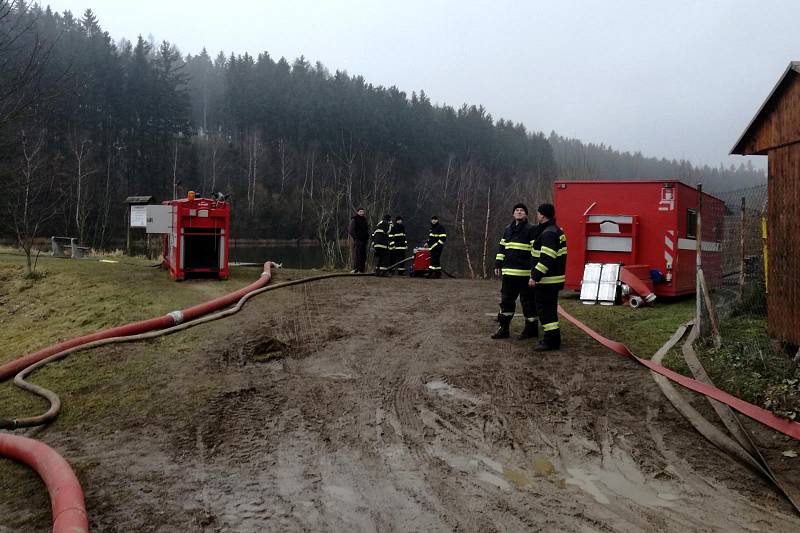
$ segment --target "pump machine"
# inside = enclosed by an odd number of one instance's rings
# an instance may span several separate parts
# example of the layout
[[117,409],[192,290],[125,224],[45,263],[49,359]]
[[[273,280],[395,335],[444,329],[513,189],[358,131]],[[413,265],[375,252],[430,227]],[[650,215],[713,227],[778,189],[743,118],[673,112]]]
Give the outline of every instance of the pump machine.
[[182,280],[189,276],[215,276],[221,279],[227,279],[229,275],[229,240],[230,204],[222,199],[195,198],[195,193],[190,191],[187,198],[163,202],[162,206],[166,207],[167,216],[171,217],[171,225],[163,235],[164,254],[163,263],[174,280]]

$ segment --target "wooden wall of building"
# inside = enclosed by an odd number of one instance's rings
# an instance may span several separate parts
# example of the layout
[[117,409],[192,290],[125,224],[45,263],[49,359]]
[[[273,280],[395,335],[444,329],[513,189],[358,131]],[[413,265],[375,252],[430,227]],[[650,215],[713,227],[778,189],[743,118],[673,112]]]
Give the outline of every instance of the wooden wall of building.
[[[768,217],[768,318],[770,335],[800,346],[800,142],[800,132],[798,132],[795,143],[768,151],[769,194]],[[800,99],[792,112],[800,126]]]
[[767,154],[769,149],[800,141],[800,74],[792,70],[788,73],[789,77],[763,110],[756,120],[740,148],[743,155],[759,154],[763,155]]

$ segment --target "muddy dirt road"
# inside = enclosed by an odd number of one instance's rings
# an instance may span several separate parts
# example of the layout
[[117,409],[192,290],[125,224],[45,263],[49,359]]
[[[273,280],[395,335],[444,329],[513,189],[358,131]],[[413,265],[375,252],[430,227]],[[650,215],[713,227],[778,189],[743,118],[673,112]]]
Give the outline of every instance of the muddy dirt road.
[[[325,281],[267,294],[254,300],[234,321],[214,324],[200,348],[176,358],[172,402],[153,415],[108,428],[81,426],[67,434],[43,434],[71,460],[78,462],[95,531],[567,531],[571,532],[638,531],[799,531],[800,522],[768,484],[703,441],[666,401],[646,371],[599,346],[573,328],[565,327],[565,348],[558,354],[535,355],[520,340],[491,341],[491,313],[496,311],[497,283],[448,280],[346,278]],[[197,381],[208,383],[184,407],[175,401]],[[271,350],[283,351],[288,356],[263,362]]]

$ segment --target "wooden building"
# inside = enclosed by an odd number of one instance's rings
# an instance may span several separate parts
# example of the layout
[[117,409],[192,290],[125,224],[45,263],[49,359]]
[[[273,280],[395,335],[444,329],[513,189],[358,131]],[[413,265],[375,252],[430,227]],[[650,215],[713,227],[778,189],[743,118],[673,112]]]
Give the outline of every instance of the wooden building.
[[800,62],[791,62],[732,150],[731,154],[746,155],[768,155],[768,205],[767,228],[768,265],[768,314],[769,332],[771,336],[796,346],[800,346]]

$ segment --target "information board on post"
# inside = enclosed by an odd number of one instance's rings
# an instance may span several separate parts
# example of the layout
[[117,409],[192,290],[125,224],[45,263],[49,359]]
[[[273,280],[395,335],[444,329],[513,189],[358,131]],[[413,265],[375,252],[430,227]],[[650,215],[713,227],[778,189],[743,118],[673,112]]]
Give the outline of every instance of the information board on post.
[[135,228],[145,228],[147,225],[147,205],[130,205],[130,227]]

